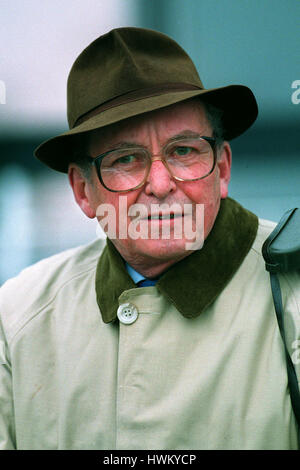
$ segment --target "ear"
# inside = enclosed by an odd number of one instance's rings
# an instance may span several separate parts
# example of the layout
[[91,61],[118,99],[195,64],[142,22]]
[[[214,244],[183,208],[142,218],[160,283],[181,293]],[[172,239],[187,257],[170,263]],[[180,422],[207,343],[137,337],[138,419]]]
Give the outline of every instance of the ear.
[[220,195],[223,200],[228,196],[228,188],[230,180],[231,173],[232,153],[231,148],[229,143],[225,141],[223,144],[222,149],[218,152],[220,152],[218,157],[217,164],[219,170],[220,188]]
[[68,176],[70,184],[72,188],[75,199],[77,203],[86,216],[90,218],[94,218],[96,216],[96,212],[93,208],[91,194],[91,188],[92,183],[87,180],[80,169],[76,164],[70,164],[68,171]]

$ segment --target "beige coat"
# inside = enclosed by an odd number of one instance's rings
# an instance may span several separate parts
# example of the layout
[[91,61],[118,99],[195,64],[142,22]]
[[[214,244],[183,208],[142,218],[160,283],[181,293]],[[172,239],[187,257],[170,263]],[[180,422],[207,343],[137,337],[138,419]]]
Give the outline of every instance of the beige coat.
[[[288,391],[284,352],[273,308],[269,281],[261,255],[261,245],[273,226],[261,220],[257,237],[243,263],[215,301],[197,318],[186,318],[154,287],[128,289],[119,297],[119,304],[129,303],[137,307],[138,317],[131,325],[119,322],[103,323],[95,295],[95,274],[102,241],[68,251],[37,263],[6,283],[0,290],[1,337],[0,342],[0,449],[297,449],[297,430]],[[298,351],[293,348],[300,337],[300,277],[294,274],[281,277],[288,330],[288,346],[296,358]]]

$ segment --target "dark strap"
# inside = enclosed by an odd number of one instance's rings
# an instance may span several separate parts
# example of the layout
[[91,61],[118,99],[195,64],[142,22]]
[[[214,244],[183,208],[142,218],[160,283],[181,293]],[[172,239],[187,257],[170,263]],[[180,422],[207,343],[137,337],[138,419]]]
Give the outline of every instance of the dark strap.
[[288,382],[289,389],[291,398],[292,406],[298,425],[300,425],[300,396],[297,376],[295,370],[293,363],[286,345],[284,325],[282,299],[280,285],[279,280],[276,273],[270,273],[270,277],[272,292],[274,303],[276,315],[280,331],[284,346],[287,366]]

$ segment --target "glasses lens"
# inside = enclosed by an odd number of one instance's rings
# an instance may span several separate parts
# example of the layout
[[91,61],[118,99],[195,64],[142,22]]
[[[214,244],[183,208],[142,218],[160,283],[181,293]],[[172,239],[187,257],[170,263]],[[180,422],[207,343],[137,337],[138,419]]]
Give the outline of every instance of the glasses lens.
[[126,191],[134,188],[138,186],[143,182],[149,163],[149,159],[143,149],[124,149],[110,152],[103,157],[100,167],[101,176],[104,184],[107,188],[116,191]]
[[201,138],[195,139],[185,139],[171,143],[166,149],[165,153],[168,166],[173,176],[186,180],[192,180],[205,177],[212,171],[214,164],[214,154],[211,145],[205,140]]

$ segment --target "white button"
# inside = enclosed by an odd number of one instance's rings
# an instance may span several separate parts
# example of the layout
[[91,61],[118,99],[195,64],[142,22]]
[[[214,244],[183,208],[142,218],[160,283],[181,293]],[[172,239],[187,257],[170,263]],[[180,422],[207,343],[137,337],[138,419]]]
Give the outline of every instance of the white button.
[[137,320],[138,314],[137,308],[132,304],[128,303],[126,303],[120,305],[117,311],[117,316],[121,323],[126,324],[131,324]]

